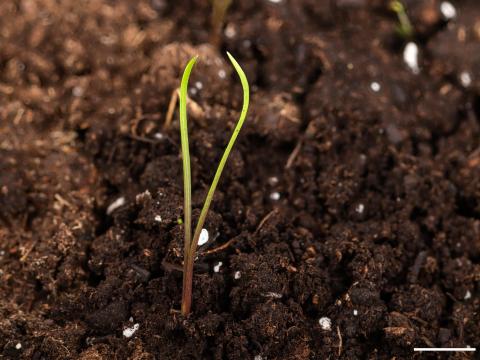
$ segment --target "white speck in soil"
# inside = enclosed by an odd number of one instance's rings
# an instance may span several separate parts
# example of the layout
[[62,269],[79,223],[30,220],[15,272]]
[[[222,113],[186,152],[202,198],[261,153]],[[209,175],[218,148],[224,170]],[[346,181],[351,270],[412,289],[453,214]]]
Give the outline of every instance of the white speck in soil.
[[372,91],[376,92],[380,91],[381,87],[379,83],[377,82],[372,82],[370,85],[370,87]]
[[196,95],[197,93],[198,92],[196,88],[190,88],[189,91],[192,95]]
[[209,235],[208,230],[204,229],[202,229],[199,237],[198,246],[201,246],[207,243],[209,239]]
[[20,350],[22,348],[22,344],[20,342],[16,344],[15,348],[18,350]]
[[280,198],[280,193],[278,192],[274,192],[270,194],[270,199],[274,201],[278,201]]
[[256,355],[254,358],[254,360],[263,360],[263,357],[260,355]]
[[154,219],[155,219],[156,222],[162,222],[162,219],[160,215],[156,215]]
[[225,70],[221,69],[223,70],[219,70],[218,73],[218,75],[221,79],[225,79],[226,78],[226,74]]
[[268,292],[262,295],[265,297],[279,299],[280,299],[284,296],[283,295],[275,292]]
[[362,214],[363,213],[365,208],[364,204],[361,203],[357,205],[355,209],[356,212],[360,214]]
[[352,63],[348,63],[347,65],[347,69],[349,70],[353,70],[354,66]]
[[467,300],[471,298],[472,296],[470,291],[468,289],[466,293],[465,292],[464,300]]
[[195,82],[195,87],[199,90],[201,90],[203,88],[203,84],[199,81]]
[[241,278],[241,273],[240,271],[236,271],[234,274],[234,279],[238,280],[239,279]]
[[356,310],[357,309],[353,310],[353,315],[356,316],[358,315],[358,311]]
[[448,1],[443,1],[440,6],[440,10],[443,16],[446,20],[449,20],[455,18],[457,14],[456,11],[455,7]]
[[234,38],[236,36],[237,32],[234,25],[232,24],[228,24],[225,29],[224,32],[225,36],[230,39]]
[[269,185],[274,186],[278,184],[279,180],[276,176],[271,176],[273,177],[269,177],[268,180]]
[[154,137],[159,140],[165,139],[163,138],[165,137],[162,133],[158,132],[154,134]]
[[72,92],[73,96],[77,97],[81,97],[84,93],[84,92],[83,88],[79,86],[75,86],[72,90]]
[[420,70],[418,63],[418,52],[419,54],[418,46],[413,42],[409,42],[405,47],[403,54],[403,57],[404,61],[414,74],[419,74]]
[[248,48],[251,46],[251,41],[247,39],[248,40],[244,40],[242,43],[243,47]]
[[108,215],[112,214],[115,210],[119,208],[125,204],[125,198],[123,197],[121,197],[117,199],[108,206],[106,211],[107,215]]
[[283,1],[281,0],[268,0],[269,2],[274,3],[280,3]]
[[127,338],[129,338],[133,336],[135,332],[139,329],[139,324],[137,323],[132,326],[133,327],[128,327],[123,330],[123,336]]
[[460,74],[460,81],[463,87],[468,87],[471,85],[472,81],[471,75],[467,72],[465,71]]
[[215,273],[218,273],[219,272],[221,267],[223,264],[224,263],[220,262],[216,264],[213,269]]
[[323,330],[327,331],[331,331],[331,327],[332,323],[330,318],[326,317],[321,317],[319,320],[319,324]]

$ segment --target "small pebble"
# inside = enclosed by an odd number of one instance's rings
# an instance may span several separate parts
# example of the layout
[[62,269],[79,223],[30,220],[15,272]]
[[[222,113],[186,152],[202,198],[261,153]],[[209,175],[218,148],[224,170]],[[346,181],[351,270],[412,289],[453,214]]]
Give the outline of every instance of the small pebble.
[[234,279],[238,280],[239,279],[241,278],[241,273],[240,271],[236,271],[234,274]]
[[330,318],[327,317],[323,317],[319,319],[319,324],[323,330],[327,331],[331,331],[331,327],[332,323]]
[[221,267],[224,264],[221,262],[217,263],[219,264],[214,265],[214,268],[213,269],[215,273],[218,273],[219,272]]
[[154,137],[159,140],[165,139],[163,138],[165,137],[162,133],[158,132],[154,134]]
[[199,246],[201,246],[207,243],[209,239],[209,234],[207,230],[203,228],[201,231],[199,238],[198,245]]
[[445,19],[448,20],[452,19],[456,17],[456,10],[454,6],[448,1],[443,1],[440,6],[440,10]]
[[137,323],[132,326],[134,327],[128,327],[123,330],[123,336],[127,338],[129,338],[133,336],[135,332],[139,329],[139,324]]
[[278,177],[274,176],[268,178],[268,182],[270,186],[274,186],[278,184],[279,180]]
[[465,71],[460,74],[460,81],[463,87],[468,87],[471,85],[472,81],[472,79],[469,73]]
[[254,358],[254,360],[263,360],[263,357],[260,355],[256,355]]
[[154,219],[155,219],[156,222],[162,222],[162,219],[160,215],[156,215]]
[[409,42],[405,47],[403,54],[403,57],[404,61],[408,66],[414,74],[419,74],[420,70],[418,63],[418,52],[419,54],[418,46],[413,42]]
[[470,291],[468,289],[464,297],[464,300],[467,300],[471,298],[472,296]]
[[218,76],[222,79],[225,79],[226,78],[226,74],[225,70],[219,70],[218,72]]
[[278,192],[274,192],[270,194],[270,199],[274,201],[278,201],[280,198],[280,193]]
[[277,4],[282,2],[282,0],[267,0],[270,1],[272,3],[276,3]]
[[361,203],[357,205],[355,209],[356,212],[360,214],[362,214],[363,213],[365,208],[364,204]]
[[237,33],[234,25],[232,24],[228,24],[225,29],[224,33],[227,38],[231,39],[235,37]]
[[20,342],[16,344],[15,348],[18,350],[20,350],[22,348],[22,344]]
[[83,88],[79,86],[75,86],[72,90],[72,92],[73,96],[77,97],[81,97],[84,93],[84,92]]
[[357,309],[353,310],[353,315],[356,316],[358,315],[358,311],[356,310]]
[[115,211],[117,209],[125,204],[125,198],[123,197],[121,197],[117,199],[109,205],[106,211],[107,215],[109,215]]
[[195,87],[200,90],[203,88],[203,84],[201,82],[197,81],[196,83],[195,81]]
[[372,90],[372,91],[376,92],[380,91],[381,87],[379,83],[377,82],[372,82],[370,85],[370,86]]

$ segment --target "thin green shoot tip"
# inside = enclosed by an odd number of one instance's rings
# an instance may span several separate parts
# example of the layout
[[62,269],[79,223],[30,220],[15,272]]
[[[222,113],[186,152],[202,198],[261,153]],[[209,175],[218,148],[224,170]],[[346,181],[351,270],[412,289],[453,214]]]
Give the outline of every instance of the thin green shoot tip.
[[399,25],[397,27],[397,31],[402,37],[407,38],[412,37],[414,33],[414,29],[408,17],[405,6],[403,4],[400,0],[392,0],[389,5],[391,10],[396,13],[399,21]]

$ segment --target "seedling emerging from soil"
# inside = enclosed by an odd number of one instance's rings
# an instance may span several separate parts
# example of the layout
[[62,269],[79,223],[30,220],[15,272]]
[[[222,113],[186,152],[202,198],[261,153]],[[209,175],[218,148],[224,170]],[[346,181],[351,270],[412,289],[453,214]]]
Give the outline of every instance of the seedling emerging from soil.
[[230,53],[226,52],[235,69],[240,79],[243,90],[243,104],[239,119],[231,137],[220,161],[208,192],[202,209],[192,239],[192,219],[191,196],[191,174],[187,119],[187,94],[189,77],[193,67],[196,62],[197,57],[192,58],[188,63],[182,76],[180,94],[180,121],[181,143],[183,166],[184,190],[184,249],[183,282],[181,312],[185,316],[190,313],[192,298],[192,291],[193,269],[196,251],[201,232],[212,200],[221,175],[231,150],[242,127],[247,114],[249,103],[249,87],[247,78],[240,66]]
[[226,14],[233,0],[212,0],[212,6],[211,21],[212,31],[211,40],[214,45],[218,45],[220,39],[220,35]]
[[402,38],[406,39],[410,39],[413,35],[413,27],[409,19],[404,6],[401,1],[395,0],[390,2],[390,9],[396,13],[399,21],[399,25],[397,27],[397,31]]

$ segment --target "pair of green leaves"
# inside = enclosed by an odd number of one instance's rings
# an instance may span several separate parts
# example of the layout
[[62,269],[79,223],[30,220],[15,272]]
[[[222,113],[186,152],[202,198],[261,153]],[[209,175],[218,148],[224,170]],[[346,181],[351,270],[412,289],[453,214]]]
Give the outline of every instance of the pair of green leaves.
[[192,291],[193,265],[195,255],[200,235],[217,186],[229,155],[239,133],[242,127],[246,117],[249,105],[249,85],[245,74],[238,63],[231,54],[226,52],[235,69],[240,79],[243,90],[243,104],[239,119],[220,161],[208,192],[192,237],[192,216],[191,193],[191,171],[188,132],[187,111],[188,83],[191,72],[197,60],[197,57],[192,58],[188,63],[182,77],[180,93],[180,119],[181,147],[183,163],[184,197],[184,227],[185,231],[184,240],[184,279],[182,301],[182,312],[185,316],[190,312]]

